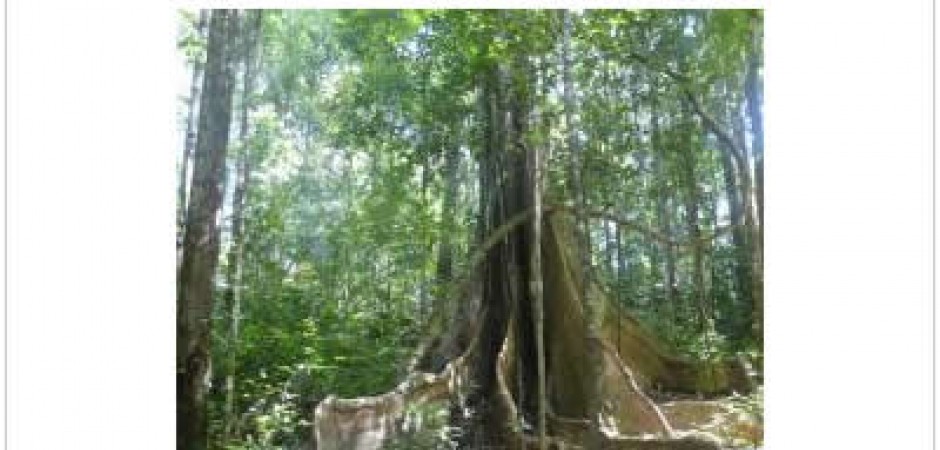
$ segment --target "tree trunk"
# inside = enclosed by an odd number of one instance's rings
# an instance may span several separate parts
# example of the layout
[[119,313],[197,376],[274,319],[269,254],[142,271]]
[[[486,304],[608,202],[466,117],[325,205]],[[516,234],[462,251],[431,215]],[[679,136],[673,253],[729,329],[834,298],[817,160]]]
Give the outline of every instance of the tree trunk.
[[[203,62],[199,59],[195,59],[193,67],[190,94],[188,99],[186,127],[178,187],[177,212],[177,250],[181,250],[185,229],[187,200],[187,190],[189,174],[189,167],[196,140],[196,111],[198,103],[199,87],[198,85],[203,68]],[[207,19],[207,11],[201,9],[197,26],[197,34],[202,37]]]
[[[644,147],[636,117],[638,108],[630,108],[623,113],[622,120],[626,127],[623,133],[617,133],[617,145],[625,155],[635,152],[635,157],[640,174],[644,194],[649,192],[649,166],[648,149]],[[624,229],[620,224],[616,224],[615,233],[616,242],[618,303],[622,306],[636,306],[642,303],[638,300],[645,297],[647,293],[641,292],[632,293],[624,298],[624,293],[628,291],[628,268],[626,244],[624,242]],[[640,105],[635,76],[624,76],[622,80],[624,85],[630,87],[625,90],[626,94],[625,101],[633,104]],[[649,222],[653,220],[654,214],[647,214],[647,202],[650,196],[643,196],[639,200],[641,218],[651,229],[655,228]],[[658,266],[658,255],[655,242],[649,241],[647,248],[654,270]],[[620,212],[626,212],[626,193],[620,193],[616,200],[616,209]],[[641,281],[646,278],[642,263],[639,267]],[[644,285],[642,281],[638,286],[641,291]],[[643,303],[649,300],[647,296]],[[636,270],[631,266],[630,271]],[[620,347],[618,342],[618,352]]]
[[744,122],[742,114],[735,114],[732,126],[736,151],[734,152],[741,184],[740,194],[743,200],[743,211],[744,229],[746,236],[746,245],[744,249],[747,254],[746,261],[749,267],[751,295],[749,313],[747,318],[751,334],[756,336],[753,325],[756,323],[757,311],[762,303],[763,286],[762,263],[762,250],[758,244],[759,236],[756,223],[756,209],[753,192],[753,183],[747,157],[744,133]]
[[686,123],[685,136],[681,147],[684,154],[681,162],[686,193],[685,200],[686,225],[689,231],[690,241],[694,243],[692,247],[692,302],[697,311],[698,327],[699,331],[704,331],[708,325],[709,314],[707,308],[703,289],[704,285],[703,252],[699,222],[699,192],[695,169],[695,155],[692,148],[693,142],[691,131],[691,123]]
[[436,274],[438,290],[444,287],[451,281],[453,274],[453,256],[454,252],[452,238],[454,231],[455,224],[459,163],[459,142],[448,143],[445,153],[445,189],[441,214],[442,229],[440,244],[438,250]]
[[[736,299],[731,309],[737,310],[751,307],[747,303],[751,301],[752,297],[751,291],[752,283],[750,276],[750,253],[747,246],[742,191],[742,187],[739,181],[739,169],[735,167],[734,150],[726,143],[719,139],[718,145],[724,185],[724,192],[728,205],[730,222],[732,227],[731,236],[735,255],[734,270],[734,277],[736,292]],[[729,322],[732,329],[732,334],[738,335],[740,326],[736,319]],[[726,117],[733,120],[733,111],[732,114],[722,114]]]
[[[700,194],[696,172],[696,153],[694,148],[695,136],[691,107],[686,104],[682,104],[680,114],[683,140],[680,146],[683,156],[681,163],[686,193],[685,198],[686,222],[689,232],[690,239],[694,244],[692,248],[692,302],[697,312],[699,331],[705,331],[709,324],[709,314],[704,288],[704,259],[699,221]],[[684,35],[679,44],[679,59],[678,64],[681,73],[688,73],[689,59],[693,44],[691,35]],[[682,22],[685,29],[691,27],[695,18],[695,12],[689,12],[684,16]]]
[[[669,187],[668,182],[670,178],[667,168],[667,155],[665,146],[661,145],[659,133],[659,118],[656,104],[654,99],[651,115],[651,132],[650,143],[653,148],[651,153],[655,154],[653,161],[653,171],[660,179],[657,189],[657,213],[661,232],[671,239],[673,235],[671,216],[671,208],[669,208]],[[665,277],[664,297],[673,326],[678,322],[678,288],[676,278],[676,272],[675,251],[672,245],[663,242],[663,253]],[[654,84],[653,98],[655,99],[656,89]]]
[[[753,155],[755,167],[755,182],[757,214],[757,229],[755,246],[760,249],[754,253],[761,258],[753,263],[762,267],[764,218],[763,163],[763,121],[761,109],[763,104],[763,86],[759,71],[761,64],[761,53],[762,29],[759,16],[755,15],[751,18],[752,32],[752,43],[748,56],[745,83],[745,91],[748,114],[751,126],[751,150]],[[754,335],[758,342],[762,342],[763,336],[763,297],[761,293],[754,305],[754,314],[753,329]],[[762,274],[762,268],[757,271]]]
[[243,65],[242,108],[239,129],[239,140],[241,152],[238,156],[236,182],[233,192],[231,224],[232,230],[232,248],[228,256],[228,288],[224,297],[230,312],[227,345],[227,361],[225,387],[226,391],[223,424],[223,433],[227,440],[237,436],[235,405],[235,380],[234,376],[235,350],[238,344],[243,285],[243,265],[245,242],[244,223],[250,185],[251,161],[251,148],[248,141],[249,135],[248,114],[252,104],[251,99],[254,78],[253,67],[255,57],[252,52],[256,50],[260,41],[261,11],[256,10],[246,15],[243,29]]
[[219,245],[218,215],[222,201],[222,185],[231,116],[231,91],[227,43],[234,13],[226,10],[214,10],[210,18],[206,68],[200,109],[199,126],[195,148],[193,173],[178,281],[177,314],[177,448],[181,450],[202,450],[207,447],[206,392],[205,378],[208,371],[211,340],[210,334],[214,276],[218,261]]
[[[599,423],[601,370],[603,363],[600,347],[600,334],[598,320],[598,309],[586,290],[592,279],[590,230],[586,216],[578,215],[575,233],[580,261],[581,278],[586,281],[580,285],[582,289],[579,296],[584,303],[585,339],[586,351],[590,371],[588,376],[582,382],[586,383],[585,390],[587,396],[586,415],[592,425],[590,431],[585,436],[585,446],[589,449],[599,448],[601,440]],[[577,206],[581,211],[585,210],[586,201],[584,187],[582,181],[583,167],[583,154],[579,145],[575,121],[576,107],[575,94],[572,70],[574,64],[571,47],[573,24],[570,10],[563,10],[562,71],[565,122],[570,155],[569,190]]]
[[[615,236],[615,247],[617,260],[616,281],[618,303],[624,300],[622,295],[627,281],[627,264],[626,253],[622,239],[623,231],[622,227],[617,223],[614,234]],[[629,296],[625,301],[632,306],[635,306],[636,301],[632,301]]]
[[615,225],[604,220],[602,223],[604,234],[605,275],[610,280],[614,280],[616,277],[616,243],[612,229]]
[[[384,424],[394,423],[409,406],[445,405],[452,400],[456,417],[469,408],[476,424],[455,423],[461,430],[462,448],[535,448],[534,440],[524,427],[530,417],[525,400],[536,386],[525,375],[533,365],[521,340],[532,338],[525,323],[532,320],[524,307],[513,308],[490,301],[482,310],[473,345],[463,355],[451,358],[443,370],[430,374],[414,373],[389,394],[352,400],[327,399],[316,408],[315,423],[319,450],[341,449],[376,450],[398,431]],[[677,438],[659,408],[642,391],[656,387],[675,392],[713,394],[748,390],[743,368],[732,362],[697,364],[666,354],[655,337],[641,327],[639,321],[610,303],[603,316],[601,347],[604,352],[602,379],[605,424],[615,436],[601,436],[602,448],[647,449],[681,448],[716,449],[716,445],[709,440]],[[592,373],[582,341],[586,335],[583,302],[578,297],[582,281],[567,217],[558,217],[560,209],[546,205],[541,245],[545,308],[544,313],[546,360],[547,426],[554,449],[584,440],[592,425],[586,417],[588,393],[583,382]],[[488,236],[478,253],[489,273],[513,274],[503,267],[489,267],[489,259],[507,256],[524,262],[527,255],[505,250],[519,241],[514,238],[529,232],[527,212],[512,216]],[[497,353],[486,353],[491,340],[488,333],[501,328],[485,321],[501,315],[487,309],[503,310],[505,331]],[[486,359],[493,357],[490,392],[478,377]],[[515,295],[525,303],[525,289],[490,285],[491,292]],[[595,285],[586,289],[602,301],[607,301]],[[621,358],[611,343],[617,341],[624,345]],[[622,328],[613,321],[623,318]],[[484,421],[494,428],[482,428]],[[458,327],[474,327],[466,322]],[[454,328],[446,333],[461,333]]]
[[749,167],[747,151],[745,143],[743,118],[741,114],[735,113],[732,122],[732,128],[733,136],[702,109],[702,105],[692,93],[686,89],[684,93],[689,104],[702,121],[707,130],[713,133],[719,139],[719,144],[730,149],[737,167],[741,187],[740,191],[744,209],[743,213],[747,238],[748,263],[750,267],[750,290],[752,294],[751,302],[753,306],[750,321],[752,325],[751,330],[753,336],[758,342],[762,342],[762,319],[763,299],[763,283],[762,246],[758,245],[760,241],[760,234],[755,223],[755,208],[752,187],[752,179]]
[[540,149],[536,146],[532,146],[528,151],[529,157],[528,165],[530,169],[529,177],[532,188],[532,198],[531,202],[534,210],[531,235],[533,244],[530,245],[530,260],[531,276],[529,282],[532,299],[532,311],[534,323],[536,344],[537,372],[537,416],[538,446],[540,450],[547,450],[547,438],[546,411],[547,404],[545,370],[544,313],[541,245],[542,233],[541,226],[542,222],[541,165]]
[[[479,386],[469,397],[469,403],[479,419],[477,433],[471,437],[471,447],[482,447],[488,445],[499,445],[509,440],[507,423],[512,419],[499,401],[500,384],[497,363],[506,333],[513,301],[512,294],[519,292],[509,288],[511,282],[518,287],[518,270],[523,264],[517,259],[520,254],[516,249],[523,237],[521,230],[516,230],[487,252],[482,269],[482,306],[483,316],[480,332],[479,355],[474,366],[474,379],[478,380]],[[485,120],[483,162],[480,169],[487,173],[485,191],[489,193],[484,212],[486,227],[485,235],[500,227],[513,212],[521,209],[519,194],[527,191],[512,185],[520,182],[522,178],[507,175],[514,166],[519,166],[518,155],[507,151],[506,132],[503,77],[500,67],[493,65],[484,73],[482,92],[486,103],[484,115]]]

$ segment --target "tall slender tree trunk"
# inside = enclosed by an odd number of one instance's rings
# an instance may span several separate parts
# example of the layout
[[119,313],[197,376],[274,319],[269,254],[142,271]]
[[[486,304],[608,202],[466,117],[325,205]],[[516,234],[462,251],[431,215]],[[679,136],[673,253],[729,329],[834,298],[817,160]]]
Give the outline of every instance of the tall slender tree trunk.
[[[186,127],[181,165],[180,170],[177,199],[177,250],[182,248],[186,220],[189,168],[196,140],[196,118],[198,103],[200,77],[203,69],[203,61],[198,58],[194,61],[191,82],[190,93],[187,103],[187,112]],[[201,9],[197,26],[197,34],[201,37],[204,32],[208,12]]]
[[[527,154],[529,158],[527,162],[532,190],[531,202],[534,213],[531,225],[530,262],[531,276],[529,280],[529,287],[532,300],[532,312],[536,341],[537,411],[536,424],[539,450],[548,450],[547,421],[548,408],[546,347],[545,336],[545,308],[541,242],[543,233],[542,226],[543,215],[544,169],[545,154],[550,154],[551,139],[549,137],[552,123],[546,110],[532,106],[536,116],[535,121],[540,128],[539,134],[545,138],[530,143]],[[552,61],[548,58],[539,58],[537,77],[538,91],[544,96],[548,95],[550,88],[546,72]]]
[[[436,275],[437,297],[446,304],[452,314],[452,323],[463,323],[472,319],[474,308],[473,302],[446,298],[447,293],[446,288],[453,281],[454,273],[454,258],[460,244],[453,241],[456,230],[456,218],[458,213],[459,183],[459,174],[461,166],[461,158],[460,154],[461,140],[459,139],[447,145],[445,153],[445,188],[443,206],[441,213],[442,231],[438,249]],[[469,337],[461,336],[457,338],[461,348]],[[459,128],[456,134],[461,136],[462,128]]]
[[[682,127],[682,142],[680,146],[683,154],[681,165],[686,193],[685,198],[686,225],[689,231],[689,237],[692,243],[692,302],[697,312],[698,326],[699,331],[704,331],[709,324],[710,315],[705,296],[704,262],[703,245],[699,223],[700,194],[696,170],[696,153],[694,148],[695,134],[691,108],[689,104],[682,104],[680,112]],[[691,35],[685,35],[679,44],[678,64],[681,73],[687,73],[693,44]],[[682,22],[685,29],[694,28],[694,22],[697,18],[695,12],[688,12],[683,18]]]
[[545,349],[544,330],[544,306],[541,245],[542,227],[541,158],[539,146],[533,146],[527,150],[530,182],[532,189],[532,197],[531,202],[534,212],[532,222],[530,249],[530,266],[531,274],[529,282],[532,299],[532,310],[536,343],[537,373],[537,417],[538,445],[540,450],[547,450],[547,429],[546,416],[547,410]]
[[453,261],[454,245],[452,239],[454,233],[458,184],[459,159],[459,142],[448,143],[445,152],[445,188],[441,216],[442,230],[440,244],[438,249],[436,275],[438,288],[442,288],[449,283],[453,275]]
[[582,282],[579,293],[584,305],[584,315],[586,335],[586,353],[591,367],[590,376],[584,381],[587,398],[587,416],[592,425],[585,437],[585,446],[589,449],[600,449],[601,439],[600,409],[601,375],[603,363],[600,345],[600,339],[598,307],[586,292],[592,280],[590,231],[587,219],[583,212],[587,209],[584,187],[582,181],[583,167],[583,153],[579,145],[575,120],[576,106],[573,73],[574,62],[571,47],[573,24],[571,12],[563,9],[562,70],[564,106],[564,112],[567,136],[567,144],[570,155],[569,178],[569,188],[579,212],[577,216],[576,237],[582,275]]
[[[665,302],[668,309],[672,327],[678,325],[680,312],[679,297],[676,262],[676,250],[671,243],[663,243],[663,255],[665,275]],[[660,227],[665,236],[672,237],[674,233],[672,222],[672,206],[669,198],[667,194],[663,193],[659,196],[657,208],[659,219]]]
[[602,223],[604,234],[605,276],[608,276],[610,280],[614,280],[616,276],[616,245],[612,228],[617,226],[616,225],[605,220]]
[[[761,110],[763,103],[763,86],[759,72],[761,64],[761,56],[762,28],[759,15],[755,14],[751,19],[752,31],[752,43],[748,56],[745,80],[745,92],[748,114],[751,126],[751,150],[753,155],[755,167],[755,191],[757,211],[756,255],[759,259],[753,263],[759,267],[758,272],[762,274],[764,215],[763,162],[763,119]],[[762,292],[754,305],[754,320],[752,326],[755,338],[761,343],[763,338],[763,297]]]
[[219,247],[218,215],[222,202],[222,187],[231,118],[232,98],[229,68],[229,57],[226,43],[229,39],[234,13],[227,10],[214,10],[210,17],[206,69],[200,107],[199,128],[195,147],[192,182],[187,213],[181,265],[178,276],[177,321],[177,449],[182,450],[203,450],[207,448],[206,388],[205,379],[210,362],[212,298],[214,289],[213,280],[218,261]]
[[[665,236],[672,238],[673,234],[671,215],[671,209],[669,205],[669,186],[666,180],[670,179],[667,167],[667,154],[665,146],[660,144],[659,127],[660,119],[656,101],[657,90],[654,84],[652,96],[653,100],[651,114],[651,131],[650,144],[653,148],[651,153],[655,155],[653,159],[653,172],[660,179],[657,188],[657,213],[659,226]],[[676,324],[678,320],[678,289],[676,275],[675,249],[669,243],[662,243],[665,278],[664,296],[672,324]]]
[[[604,240],[604,255],[605,275],[612,285],[616,277],[616,250],[613,233],[618,228],[615,223],[605,220],[600,222],[603,228]],[[622,137],[623,133],[615,132],[615,123],[605,123],[602,129],[603,135],[604,155],[614,155],[618,150],[623,152]],[[605,64],[602,70],[603,94],[604,102],[609,105],[617,105],[617,100],[612,85],[613,74],[609,64]],[[610,189],[601,189],[605,208],[612,209],[615,203],[614,195],[610,194]],[[618,201],[621,195],[616,195]]]
[[[624,155],[630,154],[632,149],[636,152],[636,156],[644,193],[648,192],[649,180],[649,161],[647,157],[647,150],[642,144],[637,123],[636,116],[640,103],[636,91],[637,87],[634,76],[627,76],[623,74],[623,84],[628,87],[625,91],[624,101],[639,106],[624,111],[622,118],[625,128],[624,132],[617,133],[617,146]],[[628,278],[626,245],[624,241],[625,228],[618,222],[615,229],[617,268],[618,303],[625,303],[634,306],[639,304],[638,298],[642,298],[644,294],[623,296],[626,291]],[[654,215],[646,213],[648,196],[644,196],[639,200],[641,213],[640,220],[648,223]],[[647,248],[653,267],[657,267],[656,259],[658,255],[655,242],[649,240]],[[621,213],[626,212],[626,193],[620,193],[616,199],[616,210]],[[647,223],[650,229],[654,228],[651,224]],[[637,143],[634,150],[633,143]],[[641,278],[646,277],[644,272]]]
[[[744,120],[741,114],[735,113],[732,122],[732,128],[733,136],[702,109],[702,105],[687,88],[683,91],[687,101],[696,114],[702,119],[704,126],[718,138],[720,144],[730,149],[737,167],[741,187],[740,191],[744,208],[743,214],[747,236],[747,250],[749,254],[751,302],[752,306],[750,319],[752,335],[758,342],[762,342],[763,290],[763,260],[761,240],[761,233],[755,223],[756,219],[755,214],[756,207],[752,187],[752,180],[747,148],[744,137]],[[762,139],[758,144],[762,146]]]
[[228,304],[230,313],[227,343],[228,348],[225,387],[225,399],[223,423],[223,433],[227,440],[237,436],[235,405],[235,377],[234,372],[236,348],[238,344],[243,286],[243,266],[245,242],[246,238],[244,229],[245,213],[250,188],[251,152],[248,115],[252,106],[251,97],[253,91],[255,56],[260,38],[260,29],[262,17],[261,10],[255,10],[245,15],[243,29],[243,67],[242,106],[239,129],[239,140],[241,152],[238,156],[236,182],[233,192],[232,203],[232,249],[229,254],[228,269],[228,289],[224,297]]
[[740,113],[736,113],[732,122],[733,142],[729,140],[727,145],[735,150],[733,152],[738,170],[739,180],[741,184],[740,194],[742,199],[744,228],[746,239],[744,250],[747,254],[747,264],[749,268],[749,288],[751,293],[749,313],[747,318],[750,325],[750,333],[756,337],[754,326],[756,322],[757,312],[763,303],[762,250],[758,244],[759,238],[756,222],[756,209],[753,192],[753,181],[749,167],[745,142],[745,126],[743,117]]
[[683,173],[684,183],[686,191],[685,200],[686,225],[689,231],[690,240],[693,244],[692,249],[692,302],[696,309],[698,317],[698,326],[700,331],[704,331],[708,323],[709,314],[704,295],[704,281],[703,251],[701,239],[701,230],[699,224],[699,211],[700,195],[696,176],[691,123],[687,122],[682,147],[684,155],[681,162]]
[[[720,139],[718,145],[722,170],[724,193],[728,206],[730,223],[732,227],[731,237],[735,255],[734,262],[734,276],[736,296],[734,311],[743,308],[750,308],[752,299],[751,261],[751,253],[748,248],[745,224],[745,216],[742,191],[743,185],[739,178],[739,170],[736,166],[734,153],[735,149]],[[738,335],[741,327],[737,319],[730,321],[733,334]],[[734,123],[734,112],[730,114],[725,112],[724,116],[730,119],[729,123]]]
[[623,240],[624,229],[621,224],[616,224],[614,235],[615,239],[616,263],[617,267],[616,274],[616,282],[618,303],[626,302],[633,303],[629,295],[625,301],[622,294],[627,282],[627,261],[625,247]]

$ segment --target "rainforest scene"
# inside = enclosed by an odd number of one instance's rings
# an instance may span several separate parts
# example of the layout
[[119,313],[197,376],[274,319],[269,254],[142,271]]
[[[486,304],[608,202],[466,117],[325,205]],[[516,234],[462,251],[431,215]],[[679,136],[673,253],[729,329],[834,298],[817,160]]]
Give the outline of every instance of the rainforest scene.
[[456,10],[216,10],[179,10],[175,45],[187,77],[178,89],[177,212],[176,442],[178,450],[237,449],[377,450],[382,449],[750,449],[763,448],[764,227],[763,12],[759,10]]

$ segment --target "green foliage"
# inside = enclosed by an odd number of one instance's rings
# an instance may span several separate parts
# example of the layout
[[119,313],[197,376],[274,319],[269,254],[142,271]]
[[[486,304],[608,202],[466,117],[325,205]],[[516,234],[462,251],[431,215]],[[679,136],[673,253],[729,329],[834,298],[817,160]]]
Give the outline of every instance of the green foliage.
[[423,405],[410,405],[405,412],[401,433],[395,436],[393,440],[384,447],[389,450],[429,450],[452,449],[458,448],[458,438],[461,430],[450,425],[448,408],[444,405],[431,404]]
[[[226,257],[242,247],[240,281],[220,275],[220,286],[239,283],[239,336],[232,338],[233,302],[220,291],[213,314],[213,385],[209,401],[216,448],[286,448],[307,440],[313,405],[328,394],[349,397],[381,393],[397,384],[434,305],[443,303],[438,254],[444,241],[453,246],[454,277],[462,276],[466,257],[475,248],[480,199],[492,186],[479,185],[484,123],[480,84],[484,74],[498,73],[498,82],[525,93],[532,115],[525,141],[546,156],[546,199],[559,203],[567,200],[568,132],[572,128],[583,151],[587,203],[592,209],[606,209],[678,242],[689,242],[692,222],[708,237],[728,219],[720,148],[686,101],[689,93],[725,122],[739,110],[746,53],[755,45],[750,36],[758,11],[589,10],[573,13],[572,81],[577,95],[576,123],[566,124],[562,112],[561,15],[554,10],[347,10],[343,11],[266,11],[263,17],[258,81],[251,92],[236,94],[252,100],[247,139],[231,143],[226,202],[230,201],[239,157],[251,166],[241,247],[234,244],[230,231],[223,234],[222,250]],[[726,236],[707,240],[700,262],[707,274],[702,287],[692,284],[696,260],[688,247],[667,245],[629,227],[592,219],[590,228],[595,275],[608,292],[691,357],[713,362],[744,348],[751,303],[733,278],[742,253]],[[398,448],[444,448],[453,437],[442,410],[408,412],[425,425],[397,441]],[[205,42],[196,31],[197,14],[181,11],[178,44],[189,63],[203,59]],[[445,154],[459,149],[456,210],[445,218]],[[232,439],[222,437],[226,375],[234,375],[235,411],[239,425]],[[714,308],[707,324],[697,323],[696,286]],[[223,257],[219,274],[228,274],[235,258]],[[227,231],[232,219],[228,202],[222,224]],[[698,206],[699,216],[688,220],[688,203]],[[667,265],[672,264],[673,286],[668,286]]]
[[205,59],[206,47],[206,40],[198,28],[199,15],[191,11],[183,10],[179,10],[179,23],[177,39],[177,47],[185,58],[188,64],[202,63]]
[[689,352],[701,361],[718,362],[724,358],[727,347],[726,338],[717,332],[714,327],[713,323],[710,322],[706,327],[705,331],[694,335],[689,344]]

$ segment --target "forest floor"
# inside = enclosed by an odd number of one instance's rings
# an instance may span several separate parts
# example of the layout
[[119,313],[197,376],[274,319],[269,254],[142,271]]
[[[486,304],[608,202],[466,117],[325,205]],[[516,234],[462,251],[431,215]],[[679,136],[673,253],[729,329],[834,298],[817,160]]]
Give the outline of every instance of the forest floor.
[[705,400],[689,396],[661,396],[655,400],[673,427],[679,432],[692,431],[707,432],[719,438],[724,449],[760,449],[763,444],[763,386],[747,395],[735,395]]

